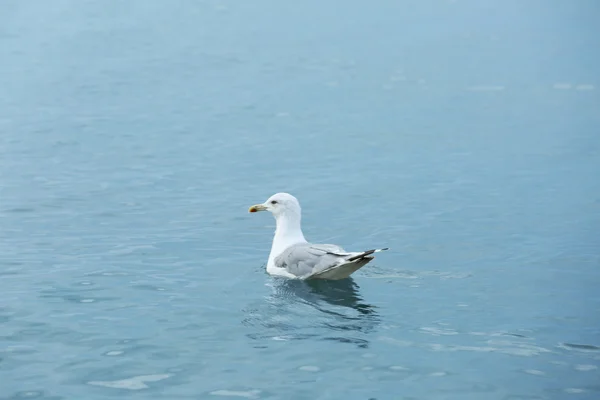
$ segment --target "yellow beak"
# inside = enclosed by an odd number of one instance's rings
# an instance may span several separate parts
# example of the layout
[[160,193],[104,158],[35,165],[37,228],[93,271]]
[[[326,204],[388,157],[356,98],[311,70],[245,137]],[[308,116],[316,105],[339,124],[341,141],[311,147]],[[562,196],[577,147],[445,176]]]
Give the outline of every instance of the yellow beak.
[[249,212],[252,213],[260,211],[265,211],[268,209],[262,204],[257,204],[255,205],[254,205],[249,208]]

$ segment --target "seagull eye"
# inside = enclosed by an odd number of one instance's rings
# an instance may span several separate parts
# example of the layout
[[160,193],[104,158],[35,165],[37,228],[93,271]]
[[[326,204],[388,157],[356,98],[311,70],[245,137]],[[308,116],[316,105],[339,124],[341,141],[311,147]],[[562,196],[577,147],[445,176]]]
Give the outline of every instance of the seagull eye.
[[272,200],[270,203],[273,205],[277,204],[277,201],[276,200]]

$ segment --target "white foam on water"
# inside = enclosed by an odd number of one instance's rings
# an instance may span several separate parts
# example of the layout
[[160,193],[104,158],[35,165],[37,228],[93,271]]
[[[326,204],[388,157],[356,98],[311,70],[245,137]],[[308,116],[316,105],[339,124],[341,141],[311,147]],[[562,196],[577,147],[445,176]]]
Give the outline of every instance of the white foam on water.
[[429,376],[435,377],[439,377],[448,375],[448,373],[443,371],[438,371],[440,372],[434,372],[429,374]]
[[121,380],[111,381],[89,381],[86,383],[90,385],[118,389],[135,390],[139,390],[148,388],[147,382],[154,382],[166,379],[170,377],[170,374],[156,374],[154,375],[149,375],[137,376]]
[[574,368],[579,371],[590,371],[598,369],[599,368],[595,365],[579,364],[580,365],[576,365]]
[[584,393],[585,391],[584,389],[578,388],[567,388],[563,390],[567,393],[571,393],[575,394]]
[[299,367],[299,370],[310,372],[316,372],[320,371],[320,368],[318,366],[314,366],[308,365],[307,366],[303,366]]
[[434,335],[438,336],[455,335],[459,335],[457,334],[459,333],[454,330],[450,329],[443,329],[432,327],[423,327],[419,330],[425,333]]
[[381,336],[383,337],[378,337],[378,340],[387,343],[402,347],[410,347],[414,345],[414,343],[410,341],[408,341],[397,339],[391,337],[387,337]]
[[261,391],[259,390],[240,391],[226,390],[218,390],[210,392],[211,395],[218,396],[222,396],[239,397],[253,399],[253,398],[257,398]]
[[34,391],[26,391],[24,392],[18,392],[16,395],[17,398],[35,398],[39,397],[44,394],[42,392]]
[[451,352],[458,351],[462,351],[485,352],[493,352],[498,351],[498,348],[493,347],[479,346],[464,346],[460,345],[456,346],[445,345],[433,343],[428,345],[429,348],[434,351],[447,351]]
[[546,373],[542,371],[533,369],[527,369],[523,371],[525,372],[525,373],[538,376],[542,376],[546,375]]

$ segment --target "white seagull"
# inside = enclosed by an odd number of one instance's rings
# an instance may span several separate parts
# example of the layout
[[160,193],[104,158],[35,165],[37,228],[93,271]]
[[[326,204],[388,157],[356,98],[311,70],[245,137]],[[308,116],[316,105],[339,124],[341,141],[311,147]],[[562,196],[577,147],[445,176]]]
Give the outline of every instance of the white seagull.
[[276,229],[266,269],[270,275],[303,280],[310,279],[322,279],[337,280],[347,278],[353,273],[374,259],[373,254],[387,249],[388,248],[376,249],[360,252],[348,252],[336,245],[328,244],[313,244],[306,241],[301,228],[301,208],[297,199],[289,193],[277,193],[272,196],[264,203],[251,206],[248,212],[268,211],[272,213],[276,221]]

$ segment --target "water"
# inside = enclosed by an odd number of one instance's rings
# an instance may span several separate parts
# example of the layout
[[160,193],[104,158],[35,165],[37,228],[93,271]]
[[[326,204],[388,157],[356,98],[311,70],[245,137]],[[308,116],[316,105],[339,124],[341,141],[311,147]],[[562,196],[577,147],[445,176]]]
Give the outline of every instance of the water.
[[[600,65],[597,2],[487,1],[280,2],[192,1],[3,1],[0,12],[0,398],[81,399],[133,398],[190,399],[598,399],[600,390],[600,255],[598,250],[600,229]],[[336,243],[352,249],[391,247],[350,281],[312,284],[276,280],[263,272],[274,224],[269,214],[248,215],[247,207],[283,190],[296,194],[304,208],[304,232],[310,240]]]

